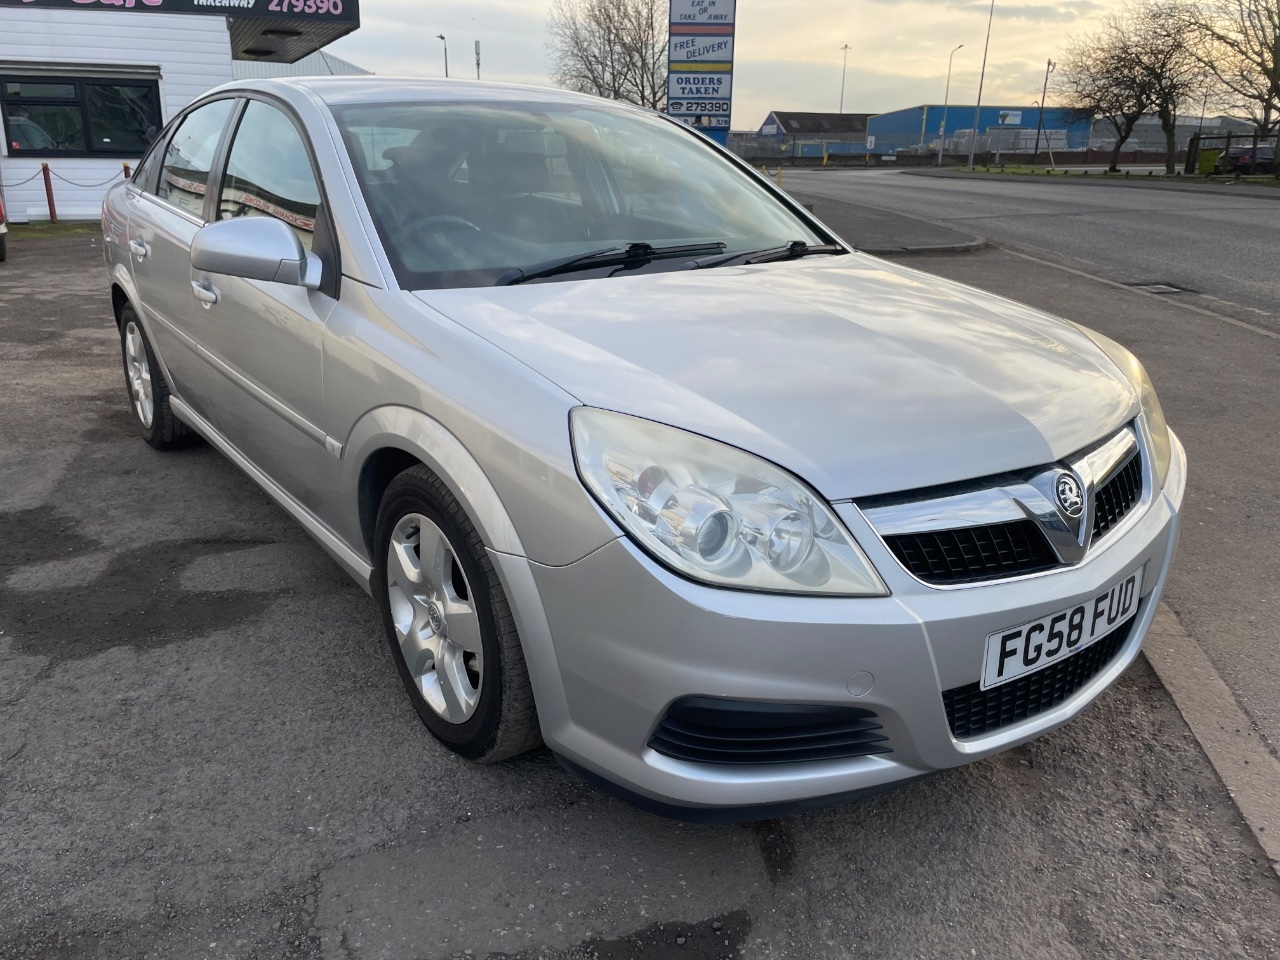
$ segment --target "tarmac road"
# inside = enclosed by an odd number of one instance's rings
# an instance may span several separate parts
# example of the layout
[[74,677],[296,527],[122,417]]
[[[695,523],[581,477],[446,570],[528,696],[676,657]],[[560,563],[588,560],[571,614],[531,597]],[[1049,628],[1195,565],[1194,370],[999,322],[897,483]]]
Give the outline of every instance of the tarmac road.
[[1250,195],[1233,195],[1229,186],[1212,193],[1188,193],[1175,190],[1050,178],[957,178],[926,176],[881,170],[861,171],[785,169],[782,180],[788,190],[880,208],[977,235],[993,242],[1041,253],[1095,275],[1125,283],[1170,284],[1218,299],[1231,314],[1280,331],[1280,271],[1276,265],[1280,246],[1280,188],[1243,187]]
[[[597,958],[984,958],[1018,960],[1271,957],[1280,955],[1280,883],[1164,689],[1143,660],[1071,726],[1017,750],[862,803],[750,826],[687,827],[641,814],[571,778],[543,751],[497,767],[473,767],[440,749],[419,726],[383,646],[374,606],[243,474],[207,446],[160,455],[133,435],[97,245],[89,236],[16,243],[0,273],[0,834],[0,957],[9,958]],[[1008,285],[1009,265],[981,254],[918,260],[918,264]],[[1077,283],[1074,307],[1092,317],[1115,302],[1111,288]],[[1225,581],[1236,573],[1188,540],[1192,569]],[[1176,323],[1171,306],[1152,300],[1143,324]],[[1170,400],[1171,414],[1189,420],[1188,401]],[[1206,430],[1219,400],[1207,398]]]

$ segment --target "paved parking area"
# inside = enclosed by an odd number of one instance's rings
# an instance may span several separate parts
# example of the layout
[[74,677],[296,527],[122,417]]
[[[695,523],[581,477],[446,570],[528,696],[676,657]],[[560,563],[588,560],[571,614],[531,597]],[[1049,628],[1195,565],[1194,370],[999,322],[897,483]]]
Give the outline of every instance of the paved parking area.
[[207,446],[159,455],[132,434],[98,248],[90,236],[13,243],[0,270],[0,899],[0,958],[443,958],[448,957],[679,958],[1262,958],[1280,955],[1280,884],[1166,693],[1143,660],[1075,724],[1026,747],[865,802],[762,824],[708,827],[680,825],[639,813],[571,778],[543,751],[497,767],[474,767],[439,749],[420,727],[384,650],[374,606],[249,479]]

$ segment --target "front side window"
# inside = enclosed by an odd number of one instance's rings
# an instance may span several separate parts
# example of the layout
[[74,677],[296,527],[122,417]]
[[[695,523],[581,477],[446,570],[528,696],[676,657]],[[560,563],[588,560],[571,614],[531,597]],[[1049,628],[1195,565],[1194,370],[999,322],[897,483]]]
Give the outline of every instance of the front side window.
[[59,79],[4,77],[0,79],[0,105],[8,150],[14,156],[102,156],[139,157],[157,137],[162,122],[157,82],[148,80],[124,80],[85,78]]
[[[704,246],[727,254],[825,241],[754,178],[699,137],[653,115],[604,103],[428,102],[335,106],[333,110],[380,236],[402,287],[417,289],[488,285],[514,270],[607,248],[646,244],[657,247]],[[675,269],[688,257],[629,264],[613,273]]]
[[161,172],[156,188],[156,196],[197,217],[202,217],[209,176],[221,136],[233,104],[233,100],[225,99],[206,104],[196,109],[182,120],[166,148]]
[[306,146],[294,124],[282,111],[261,101],[250,101],[239,124],[228,158],[219,201],[219,220],[247,216],[272,216],[294,228],[307,251],[312,248],[320,193]]

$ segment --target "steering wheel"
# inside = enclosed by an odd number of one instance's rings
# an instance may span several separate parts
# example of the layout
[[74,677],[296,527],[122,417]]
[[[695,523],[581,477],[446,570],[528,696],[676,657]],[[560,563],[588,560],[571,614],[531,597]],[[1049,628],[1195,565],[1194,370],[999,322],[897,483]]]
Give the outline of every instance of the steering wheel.
[[481,228],[472,222],[460,216],[445,214],[426,214],[413,217],[401,223],[401,230],[412,231],[427,227],[432,227],[450,229],[469,229],[476,232],[480,232]]

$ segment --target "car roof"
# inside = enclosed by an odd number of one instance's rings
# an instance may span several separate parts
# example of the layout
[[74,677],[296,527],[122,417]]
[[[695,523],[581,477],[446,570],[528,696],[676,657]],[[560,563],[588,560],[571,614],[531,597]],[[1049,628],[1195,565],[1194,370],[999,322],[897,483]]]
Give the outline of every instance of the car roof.
[[279,78],[234,82],[223,89],[256,90],[281,93],[283,88],[303,88],[330,105],[431,101],[491,101],[543,103],[556,102],[624,106],[614,101],[605,101],[597,97],[549,87],[470,80],[362,75],[358,76],[325,76]]

